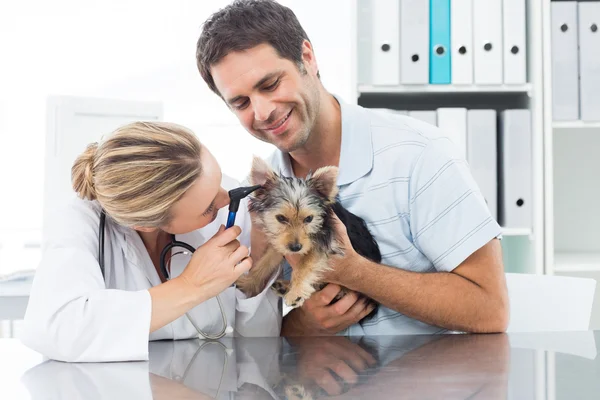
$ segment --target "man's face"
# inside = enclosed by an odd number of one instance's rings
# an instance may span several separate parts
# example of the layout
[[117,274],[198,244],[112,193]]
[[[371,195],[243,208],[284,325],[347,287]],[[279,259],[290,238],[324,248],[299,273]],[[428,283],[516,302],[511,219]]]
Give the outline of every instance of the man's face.
[[309,43],[305,41],[303,48],[303,67],[300,71],[298,66],[291,61],[280,57],[271,45],[262,44],[248,50],[230,53],[218,63],[212,66],[211,71],[216,87],[230,108],[234,112],[245,129],[258,139],[272,144],[284,152],[291,152],[300,148],[305,144],[315,124],[320,104],[316,63]]

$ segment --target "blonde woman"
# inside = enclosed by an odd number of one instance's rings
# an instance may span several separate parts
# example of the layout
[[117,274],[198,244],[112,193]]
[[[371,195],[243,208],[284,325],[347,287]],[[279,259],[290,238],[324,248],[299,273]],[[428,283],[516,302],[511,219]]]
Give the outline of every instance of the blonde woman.
[[[176,124],[153,122],[137,122],[119,128],[100,144],[91,144],[72,166],[72,184],[77,196],[62,210],[56,210],[57,217],[45,242],[42,259],[36,273],[25,318],[22,340],[26,345],[50,358],[65,361],[107,361],[148,360],[148,340],[202,338],[201,332],[207,335],[279,336],[281,323],[278,298],[267,288],[253,298],[247,298],[232,284],[253,265],[249,255],[251,224],[245,203],[240,204],[235,226],[224,230],[229,200],[227,190],[237,187],[237,182],[223,176],[216,160],[189,130]],[[189,244],[195,251],[186,257],[181,248],[172,249],[168,261],[170,274],[167,278],[160,266],[162,249],[174,240]],[[105,213],[104,244],[100,246],[100,221]]]

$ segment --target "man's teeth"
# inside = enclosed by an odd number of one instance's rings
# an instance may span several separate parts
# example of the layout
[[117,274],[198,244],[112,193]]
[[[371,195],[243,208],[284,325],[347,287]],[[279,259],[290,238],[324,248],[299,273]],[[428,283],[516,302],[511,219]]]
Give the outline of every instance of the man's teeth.
[[270,129],[272,129],[273,130],[278,128],[288,119],[291,114],[291,113],[292,112],[288,113],[284,119],[276,126]]

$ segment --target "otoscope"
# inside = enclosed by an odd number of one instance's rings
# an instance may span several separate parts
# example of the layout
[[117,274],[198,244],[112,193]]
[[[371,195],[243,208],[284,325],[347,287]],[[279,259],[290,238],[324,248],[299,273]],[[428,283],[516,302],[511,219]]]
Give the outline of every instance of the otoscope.
[[235,220],[239,205],[240,200],[244,198],[257,189],[261,188],[261,185],[254,185],[256,186],[242,187],[237,188],[229,191],[230,202],[229,207],[229,213],[226,228],[227,229],[234,225]]

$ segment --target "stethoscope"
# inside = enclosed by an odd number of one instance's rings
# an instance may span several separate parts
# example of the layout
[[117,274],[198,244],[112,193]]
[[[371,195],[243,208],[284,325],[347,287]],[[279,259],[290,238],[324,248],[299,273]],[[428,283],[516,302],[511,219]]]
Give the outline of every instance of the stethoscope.
[[[261,185],[243,187],[233,189],[228,192],[230,198],[229,211],[226,227],[228,229],[234,225],[236,215],[239,208],[239,202],[251,193],[261,187]],[[172,249],[178,246],[186,250],[181,253],[188,254],[193,254],[196,249],[184,242],[175,240],[175,236],[172,234],[170,243],[165,246],[161,252],[159,264],[160,271],[167,281],[171,279],[170,268],[168,270],[166,259]],[[190,322],[201,336],[208,340],[216,340],[222,338],[227,332],[227,317],[219,295],[216,298],[220,309],[222,320],[222,329],[216,334],[211,335],[204,332],[200,328],[193,320],[187,312],[185,314]],[[99,263],[103,278],[105,278],[104,254],[105,240],[104,238],[106,214],[103,209],[100,214],[99,233]]]

